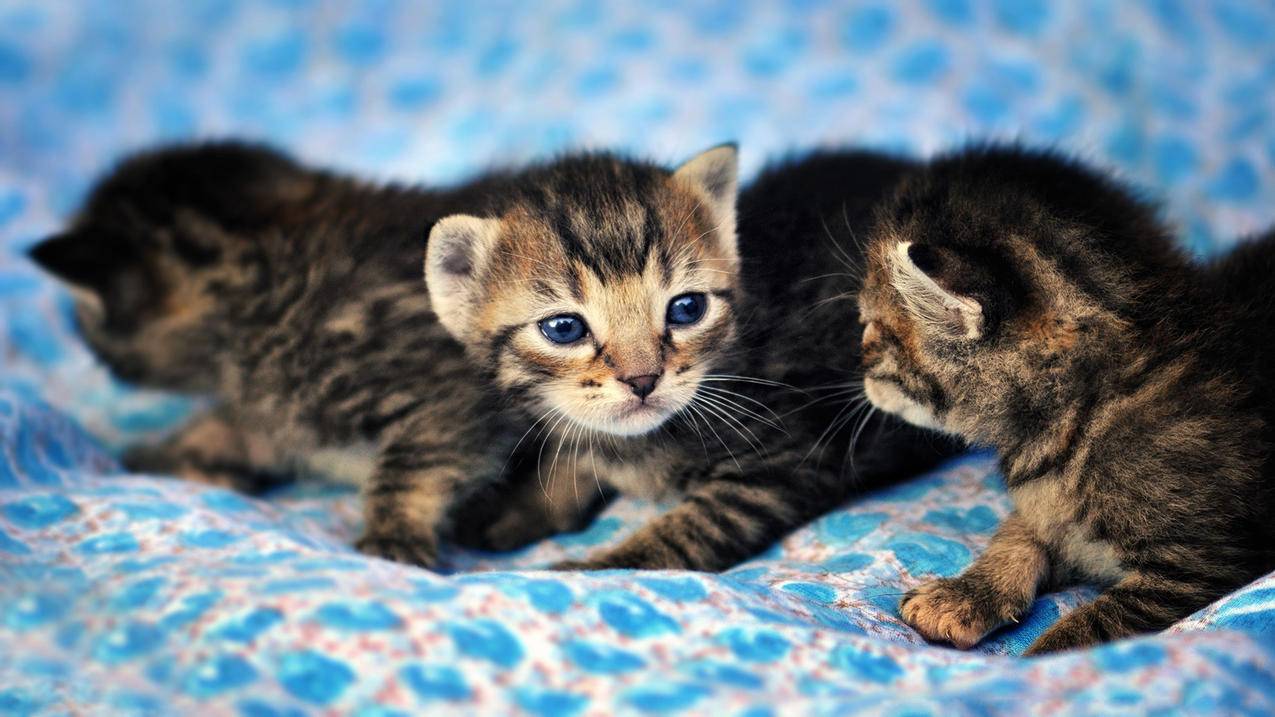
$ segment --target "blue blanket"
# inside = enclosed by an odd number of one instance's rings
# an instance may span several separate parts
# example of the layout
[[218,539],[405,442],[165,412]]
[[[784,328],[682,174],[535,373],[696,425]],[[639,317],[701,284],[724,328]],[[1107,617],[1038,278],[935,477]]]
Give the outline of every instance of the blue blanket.
[[24,260],[21,250],[59,226],[93,177],[122,152],[165,139],[232,135],[272,140],[311,161],[382,178],[443,183],[492,163],[511,164],[570,146],[619,146],[671,162],[726,138],[742,141],[746,174],[789,148],[849,142],[921,154],[973,137],[1011,137],[1063,146],[1116,170],[1166,201],[1166,214],[1194,250],[1206,254],[1275,219],[1275,7],[1262,2],[1084,2],[921,0],[912,3],[752,2],[374,2],[346,8],[300,0],[162,3],[131,0],[74,4],[0,2],[0,714],[474,714],[908,714],[1275,713],[1275,575],[1259,581],[1156,636],[1030,661],[1015,657],[1043,628],[1094,593],[1084,588],[1041,597],[1027,618],[966,653],[927,644],[897,618],[898,596],[928,576],[957,574],[984,546],[1008,505],[991,455],[974,454],[825,516],[752,561],[720,575],[625,572],[562,575],[536,568],[619,540],[662,507],[629,500],[616,501],[590,528],[506,556],[451,551],[449,575],[363,558],[348,547],[360,527],[356,497],[343,487],[303,484],[259,500],[207,487],[124,473],[112,457],[121,445],[169,430],[192,411],[192,401],[114,384],[75,338],[67,296]]

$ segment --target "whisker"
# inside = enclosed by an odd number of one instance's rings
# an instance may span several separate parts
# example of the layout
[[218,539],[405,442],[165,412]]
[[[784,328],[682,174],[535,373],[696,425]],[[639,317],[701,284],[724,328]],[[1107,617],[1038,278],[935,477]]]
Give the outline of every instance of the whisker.
[[778,421],[780,417],[777,413],[763,402],[745,394],[715,386],[708,386],[700,385],[699,389],[722,395],[731,396],[748,402],[757,406]]
[[709,455],[705,439],[698,420],[694,414],[689,412],[681,413],[678,416],[685,416],[694,431],[700,440],[706,459]]
[[853,271],[854,269],[854,264],[853,260],[836,239],[833,235],[824,217],[820,214],[820,222],[828,239],[830,240],[840,260],[847,269]]
[[694,399],[686,406],[699,415],[704,421],[710,431],[726,451],[735,464],[738,471],[742,472],[742,468],[733,452],[725,441],[721,437],[707,416],[701,411],[701,407],[695,405]]
[[550,487],[552,487],[557,475],[556,467],[564,444],[569,438],[575,427],[575,422],[568,422],[566,431],[560,434],[558,446],[555,451],[554,457],[550,467]]
[[843,300],[849,300],[857,298],[853,293],[842,293],[821,300],[812,304],[811,308],[817,308],[830,303]]
[[[844,426],[848,419],[862,410],[864,404],[852,399],[846,403],[834,416],[822,433],[818,437],[802,460],[803,465],[818,450],[817,462],[822,461],[823,451],[820,447],[826,439],[830,441]],[[845,420],[841,419],[846,416]]]
[[724,421],[726,425],[734,431],[757,452],[759,456],[765,456],[765,451],[759,439],[750,429],[733,415],[729,411],[724,405],[712,402],[707,396],[700,395],[696,397],[703,402],[702,407],[706,411]]
[[866,402],[859,402],[854,409],[841,420],[837,425],[836,429],[824,445],[820,452],[820,461],[832,443],[845,427],[850,425],[852,422],[870,412]]
[[873,416],[878,410],[876,406],[872,406],[870,410],[866,413],[854,432],[851,439],[849,448],[850,464],[851,470],[856,472],[855,461],[855,451],[859,439],[864,428]]
[[835,272],[809,277],[796,282],[800,284],[827,278],[844,277],[856,280],[860,279],[859,275],[843,272]]
[[848,218],[847,209],[847,204],[843,202],[841,211],[845,227],[850,236],[851,240],[855,242],[862,255],[867,255],[867,247],[866,242],[860,240],[857,236]]
[[549,498],[548,488],[542,475],[543,457],[544,450],[548,440],[560,424],[567,419],[566,413],[562,412],[560,417],[556,420],[545,434],[544,440],[542,439],[540,448],[537,457],[536,465],[538,482],[546,498]]
[[823,396],[814,399],[785,413],[785,417],[805,410],[811,407],[825,402],[849,398],[851,401],[867,398],[863,394],[863,389],[850,388],[839,391]]
[[827,384],[806,388],[806,392],[818,392],[836,389],[859,388],[863,387],[864,383],[862,378],[857,378],[853,380],[831,384]]
[[584,430],[584,423],[578,425],[572,447],[572,464],[573,486],[573,492],[578,510],[581,508],[578,484],[578,463],[579,441]]
[[[783,427],[780,417],[764,404],[741,394],[705,386],[701,386],[699,390],[708,391],[710,395],[719,401],[724,402],[731,406],[746,417],[751,418],[788,436],[787,430]],[[734,395],[758,405],[773,416],[773,421],[727,396]]]
[[508,467],[509,462],[513,457],[523,442],[536,426],[549,417],[557,413],[559,409],[555,408],[550,408],[538,418],[522,435],[511,450],[502,467],[500,473],[503,474]]
[[697,242],[701,239],[710,234],[719,230],[724,223],[725,222],[721,222],[716,225],[708,230],[700,234],[693,239],[691,243]]
[[700,381],[733,381],[784,388],[800,391],[803,390],[793,385],[773,380],[760,378],[725,374],[707,374],[701,378]]
[[595,480],[595,485],[599,495],[605,499],[606,493],[601,484],[600,479],[600,473],[597,467],[596,460],[596,450],[594,446],[594,436],[595,432],[591,428],[587,435],[589,443],[589,454]]

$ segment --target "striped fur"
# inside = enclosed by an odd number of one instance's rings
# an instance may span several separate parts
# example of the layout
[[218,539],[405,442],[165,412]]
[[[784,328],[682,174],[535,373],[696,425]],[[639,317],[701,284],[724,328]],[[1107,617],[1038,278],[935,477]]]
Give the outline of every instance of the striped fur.
[[905,419],[996,448],[1015,510],[974,565],[961,576],[924,584],[904,597],[902,617],[927,637],[968,648],[992,629],[1023,614],[1041,587],[1086,581],[1108,586],[1099,599],[1067,616],[1030,647],[1033,654],[1078,647],[1163,628],[1275,566],[1270,428],[1275,401],[1267,335],[1275,309],[1264,297],[1275,255],[1275,236],[1240,250],[1238,259],[1203,268],[1182,255],[1149,208],[1098,174],[1056,156],[991,147],[940,158],[908,182],[882,207],[869,246],[868,274],[858,302],[866,328],[864,346],[867,395],[874,404]]

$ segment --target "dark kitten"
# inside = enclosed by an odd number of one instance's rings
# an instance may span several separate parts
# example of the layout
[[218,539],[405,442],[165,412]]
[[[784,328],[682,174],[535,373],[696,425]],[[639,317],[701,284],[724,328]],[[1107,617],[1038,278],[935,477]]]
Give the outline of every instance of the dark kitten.
[[904,596],[902,618],[928,638],[970,648],[992,629],[1023,614],[1040,590],[1085,580],[1108,586],[1099,598],[1064,617],[1029,648],[1029,655],[1073,648],[1163,628],[1275,567],[1271,450],[1274,398],[1270,330],[1275,313],[1268,286],[1275,263],[1275,238],[1248,245],[1208,268],[1185,258],[1150,208],[1099,174],[1057,156],[1012,149],[976,149],[938,159],[907,182],[881,210],[869,247],[868,277],[860,297],[867,393],[873,403],[918,425],[931,426],[996,448],[1014,507],[987,550],[962,576],[925,583]]

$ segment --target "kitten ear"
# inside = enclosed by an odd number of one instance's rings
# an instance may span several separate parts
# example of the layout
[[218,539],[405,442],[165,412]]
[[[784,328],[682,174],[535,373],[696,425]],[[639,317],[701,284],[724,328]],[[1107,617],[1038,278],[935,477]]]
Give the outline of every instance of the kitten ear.
[[953,293],[942,287],[931,275],[938,265],[938,258],[930,248],[910,242],[899,242],[895,248],[892,264],[892,284],[899,293],[909,311],[922,322],[955,337],[973,340],[982,337],[984,329],[983,307],[973,299]]
[[433,308],[440,321],[453,336],[459,339],[469,334],[471,327],[470,321],[478,305],[480,273],[499,233],[500,224],[499,220],[463,215],[452,215],[439,220],[431,230],[427,242],[425,262],[425,279]]
[[92,237],[74,232],[68,232],[45,239],[28,250],[29,257],[46,272],[77,288],[101,291],[107,286],[112,275],[125,269],[129,261],[129,252],[124,252],[104,241],[94,241]]
[[674,178],[702,193],[715,222],[720,236],[728,242],[731,253],[735,253],[736,200],[738,185],[738,147],[733,143],[727,143],[708,149],[680,165],[673,173]]

